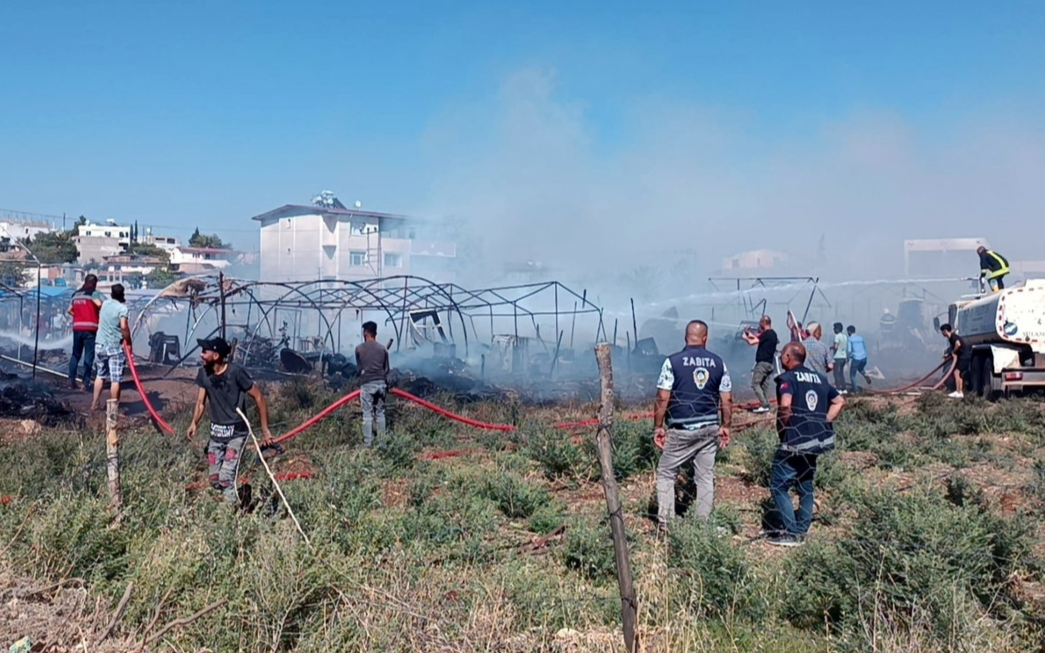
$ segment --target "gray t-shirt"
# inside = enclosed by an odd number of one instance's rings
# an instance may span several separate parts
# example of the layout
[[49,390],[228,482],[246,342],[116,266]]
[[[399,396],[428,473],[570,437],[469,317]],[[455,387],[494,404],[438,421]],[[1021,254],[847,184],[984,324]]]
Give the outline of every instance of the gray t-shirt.
[[366,341],[357,347],[355,353],[360,376],[360,383],[366,383],[376,381],[387,381],[387,373],[389,369],[389,358],[387,348],[375,341]]
[[212,424],[223,425],[234,425],[245,429],[246,425],[237,413],[237,408],[244,411],[246,394],[253,387],[254,383],[248,372],[242,367],[234,363],[230,363],[221,375],[208,371],[206,367],[200,369],[196,378],[196,384],[207,391]]
[[99,325],[96,338],[96,344],[108,349],[116,349],[120,347],[123,337],[120,326],[121,318],[129,318],[129,310],[126,304],[112,299],[104,300],[99,315]]
[[832,364],[831,356],[829,348],[818,340],[812,337],[810,337],[802,341],[807,353],[805,366],[812,370],[823,374],[827,374],[827,367]]

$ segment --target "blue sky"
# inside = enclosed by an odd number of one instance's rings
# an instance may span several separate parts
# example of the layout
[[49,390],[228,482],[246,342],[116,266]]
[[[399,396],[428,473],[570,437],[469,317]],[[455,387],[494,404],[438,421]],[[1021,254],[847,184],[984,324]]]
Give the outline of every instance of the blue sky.
[[[5,2],[0,15],[0,207],[50,214],[77,214],[174,227],[182,236],[197,225],[249,246],[257,242],[250,216],[328,188],[373,210],[465,214],[490,224],[511,223],[535,211],[606,212],[589,198],[607,195],[665,161],[687,159],[679,144],[717,154],[692,169],[669,168],[628,193],[655,205],[664,196],[666,214],[685,214],[685,187],[712,183],[722,201],[708,204],[705,191],[691,203],[711,215],[751,219],[768,214],[772,201],[759,195],[774,188],[793,211],[848,211],[845,202],[810,203],[797,180],[831,175],[854,146],[863,154],[896,140],[879,172],[948,162],[956,151],[1001,158],[1019,171],[1040,163],[1045,121],[1045,5],[1039,2],[882,2],[492,3],[256,2]],[[1009,193],[1021,199],[1011,213],[1029,214],[1042,203],[1028,181]],[[529,187],[546,200],[521,211]],[[897,197],[883,212],[908,199],[892,179],[888,190]],[[957,169],[941,189],[968,175]],[[543,171],[547,161],[563,165],[554,174]],[[867,190],[855,182],[846,197]],[[949,198],[959,208],[972,200]]]

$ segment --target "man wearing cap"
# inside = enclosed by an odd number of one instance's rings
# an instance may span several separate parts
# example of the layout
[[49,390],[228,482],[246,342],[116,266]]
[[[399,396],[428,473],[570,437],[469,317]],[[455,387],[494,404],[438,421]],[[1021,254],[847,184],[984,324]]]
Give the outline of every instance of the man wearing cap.
[[262,394],[246,370],[241,366],[228,360],[231,353],[231,346],[222,338],[198,339],[203,366],[197,374],[196,383],[199,388],[192,421],[188,429],[188,438],[194,438],[206,404],[210,404],[210,436],[207,448],[210,484],[213,488],[223,492],[226,502],[234,505],[239,502],[236,486],[237,469],[248,434],[247,426],[236,410],[245,410],[245,398],[249,395],[256,403],[265,444],[272,440],[269,429],[267,405]]

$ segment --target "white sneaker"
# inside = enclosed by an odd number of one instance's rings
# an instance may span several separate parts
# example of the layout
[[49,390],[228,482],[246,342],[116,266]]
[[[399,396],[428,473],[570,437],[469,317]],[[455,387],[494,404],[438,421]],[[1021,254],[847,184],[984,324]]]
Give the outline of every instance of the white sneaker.
[[762,406],[755,408],[750,412],[757,414],[762,414],[770,412],[770,408]]
[[963,394],[956,391],[946,395],[950,398],[955,399],[963,399],[964,395]]

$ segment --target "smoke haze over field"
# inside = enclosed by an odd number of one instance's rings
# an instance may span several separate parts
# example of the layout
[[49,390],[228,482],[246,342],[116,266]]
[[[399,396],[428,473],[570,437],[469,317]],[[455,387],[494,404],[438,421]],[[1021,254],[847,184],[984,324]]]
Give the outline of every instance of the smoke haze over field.
[[[909,238],[984,237],[1012,259],[1045,258],[1038,245],[1045,234],[1045,134],[1040,123],[998,113],[941,120],[937,127],[917,129],[895,111],[869,108],[788,133],[759,138],[756,116],[673,101],[664,97],[637,99],[628,107],[616,146],[607,146],[586,116],[596,110],[557,85],[554,71],[524,69],[507,76],[497,95],[484,109],[455,108],[434,124],[424,143],[433,196],[423,212],[465,216],[482,241],[486,274],[501,262],[539,260],[566,277],[613,276],[644,265],[667,269],[689,248],[701,273],[717,273],[724,256],[751,249],[778,249],[791,255],[789,270],[833,279],[894,277],[902,275],[902,240]],[[818,265],[817,252],[823,235],[825,262]],[[970,275],[977,267],[970,257]]]

